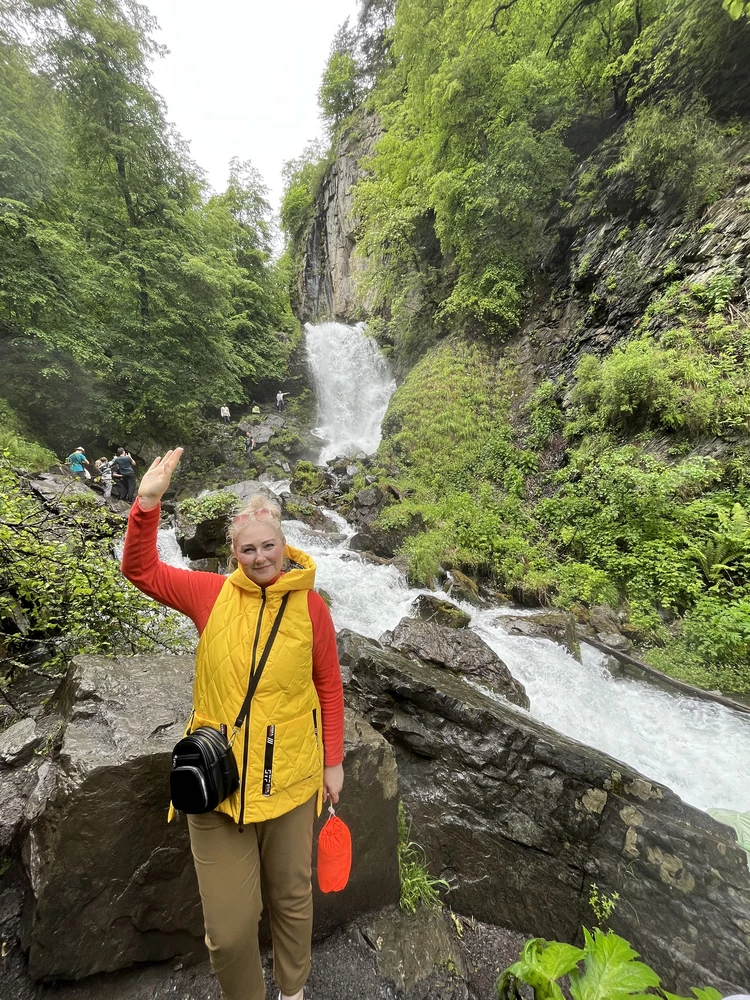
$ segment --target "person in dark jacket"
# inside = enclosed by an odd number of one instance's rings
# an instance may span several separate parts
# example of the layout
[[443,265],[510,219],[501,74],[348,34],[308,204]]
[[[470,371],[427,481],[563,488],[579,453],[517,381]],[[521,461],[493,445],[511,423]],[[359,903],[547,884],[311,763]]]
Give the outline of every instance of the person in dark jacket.
[[117,454],[112,463],[114,474],[120,477],[120,485],[121,497],[129,503],[133,502],[135,495],[136,480],[135,469],[136,463],[123,447],[118,447]]

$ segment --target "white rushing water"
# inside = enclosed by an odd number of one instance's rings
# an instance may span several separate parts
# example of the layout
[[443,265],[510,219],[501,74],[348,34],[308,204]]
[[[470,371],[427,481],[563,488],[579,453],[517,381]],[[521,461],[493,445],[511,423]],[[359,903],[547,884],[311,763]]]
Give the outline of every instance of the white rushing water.
[[[631,679],[613,677],[602,664],[603,656],[591,647],[584,647],[584,664],[580,664],[553,641],[509,636],[502,626],[502,609],[482,610],[460,604],[472,617],[472,628],[495,650],[528,691],[531,716],[569,737],[603,751],[669,787],[689,803],[700,808],[750,809],[750,718],[715,703],[692,698]],[[331,595],[334,624],[376,638],[408,614],[414,598],[425,591],[409,588],[402,574],[392,565],[378,565],[347,548],[352,531],[340,516],[327,511],[347,540],[335,542],[297,521],[283,523],[289,543],[310,553],[317,564],[316,584]]]
[[370,454],[376,451],[381,439],[381,423],[395,386],[389,366],[373,338],[366,335],[364,324],[353,326],[332,322],[315,325],[306,324],[306,343],[309,366],[318,404],[318,425],[314,432],[324,441],[318,461],[320,465],[340,455]]

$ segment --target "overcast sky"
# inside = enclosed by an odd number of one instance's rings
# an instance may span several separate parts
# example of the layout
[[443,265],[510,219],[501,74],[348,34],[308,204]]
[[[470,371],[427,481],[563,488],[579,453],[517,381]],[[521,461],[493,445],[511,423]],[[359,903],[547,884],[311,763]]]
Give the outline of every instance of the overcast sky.
[[228,177],[228,162],[234,156],[249,160],[260,170],[271,192],[271,201],[276,209],[281,191],[281,169],[283,161],[298,156],[307,141],[320,134],[316,94],[335,30],[348,17],[355,19],[358,0],[144,0],[162,28],[155,37],[171,51],[154,65],[154,84],[168,105],[168,116],[190,145],[193,158],[205,170],[214,189],[222,190]]

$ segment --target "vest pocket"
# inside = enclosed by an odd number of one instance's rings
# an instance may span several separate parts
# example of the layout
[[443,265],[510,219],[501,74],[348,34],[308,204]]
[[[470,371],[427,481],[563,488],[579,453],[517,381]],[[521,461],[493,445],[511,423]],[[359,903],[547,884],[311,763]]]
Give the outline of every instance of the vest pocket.
[[321,766],[314,712],[310,711],[291,721],[277,725],[268,725],[265,731],[264,762],[262,784],[262,795],[266,797],[319,773]]

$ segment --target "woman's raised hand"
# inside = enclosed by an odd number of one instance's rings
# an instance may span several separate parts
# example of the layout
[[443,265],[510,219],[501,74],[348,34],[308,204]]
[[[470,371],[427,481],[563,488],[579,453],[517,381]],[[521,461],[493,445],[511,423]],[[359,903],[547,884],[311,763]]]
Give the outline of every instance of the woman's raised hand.
[[139,505],[145,510],[154,508],[170,485],[172,474],[180,460],[183,453],[183,448],[179,447],[169,451],[163,457],[157,457],[141,479],[138,490]]

